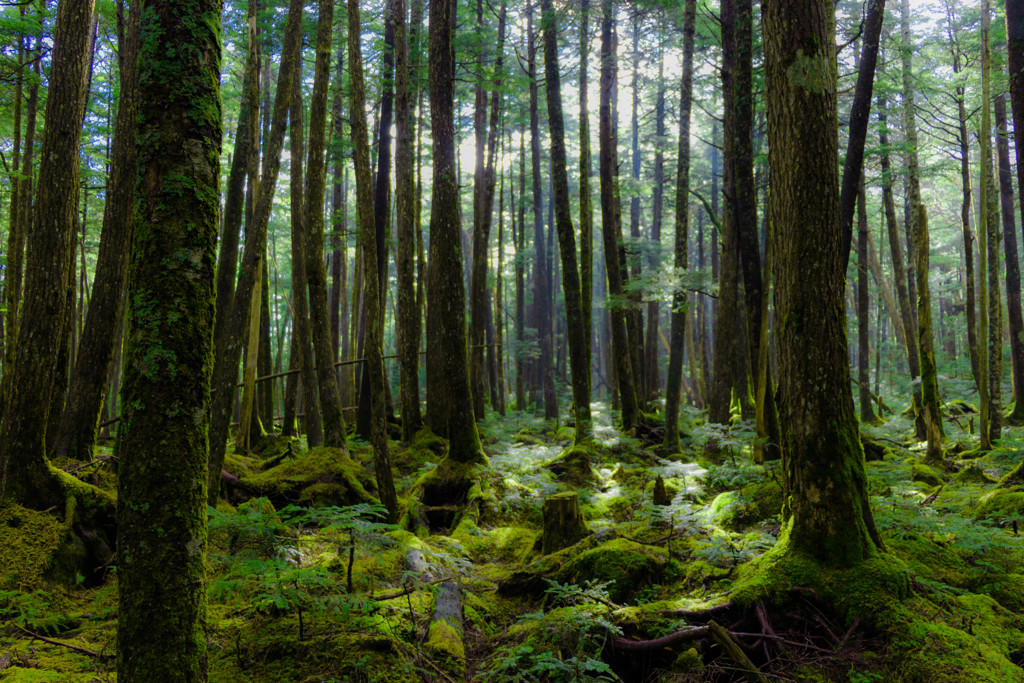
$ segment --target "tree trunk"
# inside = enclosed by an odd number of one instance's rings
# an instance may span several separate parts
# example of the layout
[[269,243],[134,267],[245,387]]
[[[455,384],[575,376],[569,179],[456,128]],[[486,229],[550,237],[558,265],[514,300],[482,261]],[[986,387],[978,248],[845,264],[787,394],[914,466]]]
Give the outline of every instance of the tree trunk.
[[[1009,90],[1014,123],[1014,140],[1016,153],[1018,196],[1024,196],[1024,124],[1024,60],[1024,2],[1020,0],[1007,0],[1006,7],[1007,54],[1009,70]],[[1024,411],[1024,377],[1019,384],[1016,375],[1014,383],[1016,401],[1010,423],[1015,424],[1024,420],[1024,415],[1018,415],[1018,411]],[[1019,289],[1019,266],[1016,262],[1016,237],[1013,238],[1014,252],[1011,256],[1010,237],[1006,235],[1007,287],[1010,287],[1011,270],[1016,273],[1017,284]],[[1012,300],[1008,292],[1008,307],[1011,311],[1011,326],[1014,317],[1021,310],[1020,302]],[[1020,333],[1014,334],[1011,330],[1011,348],[1022,343]],[[1024,203],[1021,208],[1022,229],[1024,227]]]
[[860,421],[864,424],[875,424],[878,419],[874,412],[870,387],[870,369],[869,365],[870,353],[869,304],[868,277],[868,247],[869,229],[866,208],[866,200],[863,180],[861,180],[857,199],[858,221],[857,262],[857,309],[858,331],[858,380]]
[[541,0],[545,64],[545,75],[552,168],[553,195],[555,207],[555,222],[561,259],[561,274],[566,316],[566,334],[568,338],[575,426],[575,442],[579,444],[591,437],[590,387],[590,360],[585,340],[586,334],[582,317],[580,279],[577,263],[575,232],[572,222],[568,183],[566,150],[559,70],[556,17],[550,0]]
[[516,340],[515,363],[515,377],[516,409],[523,412],[526,408],[526,384],[525,377],[528,366],[524,359],[526,309],[525,302],[525,160],[525,134],[520,134],[520,162],[519,185],[520,191],[518,204],[513,191],[511,203],[514,217],[518,205],[518,234],[516,228],[517,223],[513,219],[513,241],[515,245],[515,336]]
[[[843,258],[840,247],[838,156],[833,20],[831,4],[826,1],[775,0],[762,6],[768,112],[769,161],[772,186],[769,209],[773,226],[779,353],[778,407],[782,434],[786,497],[779,547],[782,553],[808,555],[829,566],[848,566],[874,555],[881,546],[869,507],[863,459],[851,391],[846,341]],[[818,75],[812,89],[791,77],[797,69]]]
[[939,408],[938,390],[930,307],[930,290],[928,280],[930,248],[927,216],[924,205],[918,205],[917,216],[917,239],[918,321],[918,340],[921,363],[921,407],[926,428],[927,442],[926,461],[934,463],[942,461],[941,445],[944,438],[941,415]]
[[[589,32],[590,21],[589,8],[589,0],[581,0],[580,5],[579,51],[580,55],[579,96],[579,140],[580,170],[579,174],[580,252],[581,323],[584,331],[585,357],[591,359],[593,284],[593,215],[591,189],[592,165],[591,161],[588,92],[588,80],[590,37]],[[591,376],[591,369],[587,367],[588,383]]]
[[214,304],[215,254],[219,207],[218,176],[221,139],[220,74],[220,3],[204,0],[186,5],[158,3],[144,7],[139,59],[138,202],[129,292],[130,324],[126,352],[123,421],[119,431],[118,533],[117,548],[119,610],[117,648],[117,678],[128,683],[154,680],[198,682],[207,680],[205,564],[207,538],[206,485]]
[[1014,198],[1009,155],[1009,144],[1007,128],[1006,95],[1000,92],[995,99],[995,121],[998,133],[997,138],[1000,202],[1003,230],[1003,243],[1005,251],[1006,295],[1009,329],[1011,369],[1013,381],[1013,392],[1014,407],[1012,412],[1006,419],[1009,424],[1024,424],[1024,319],[1022,315],[1020,270],[1014,214]]
[[988,187],[991,161],[990,138],[991,129],[990,110],[990,79],[991,61],[989,37],[990,33],[990,6],[988,0],[982,0],[981,36],[982,42],[982,90],[981,125],[979,133],[980,149],[980,165],[978,237],[979,245],[979,317],[978,321],[979,339],[979,430],[981,450],[990,450],[992,446],[991,426],[994,418],[991,413],[989,347],[990,333],[990,302],[988,294],[988,232],[989,214]]
[[[652,273],[661,272],[660,254],[661,234],[663,218],[664,168],[664,155],[662,149],[662,143],[666,136],[665,125],[665,96],[663,36],[659,34],[658,59],[658,74],[655,113],[656,121],[656,146],[654,163],[652,207],[651,238],[648,266]],[[646,401],[653,402],[660,392],[660,368],[658,360],[659,312],[660,302],[652,296],[647,306],[647,323],[644,346],[644,357],[645,383],[647,390]],[[689,197],[684,197],[684,207]]]
[[416,303],[415,238],[415,183],[413,161],[415,124],[410,103],[410,60],[405,13],[405,0],[394,0],[396,70],[396,220],[396,263],[398,291],[396,329],[400,377],[400,397],[403,440],[410,441],[422,425],[419,398],[419,365],[420,313]]
[[301,42],[301,2],[294,0],[290,5],[273,112],[273,120],[253,213],[253,224],[247,228],[240,275],[236,286],[224,345],[217,349],[214,366],[211,426],[209,432],[209,457],[208,503],[216,505],[231,413],[233,393],[244,330],[248,327],[249,304],[255,282],[255,270],[265,251],[267,230],[281,156],[286,120]]
[[8,392],[0,433],[0,499],[7,498],[42,510],[55,505],[64,510],[64,481],[55,475],[45,456],[47,415],[53,392],[68,302],[65,295],[73,251],[78,196],[80,136],[86,99],[86,87],[93,8],[93,0],[68,0],[58,5],[40,161],[38,189],[33,205],[32,228],[28,234],[22,314],[15,327],[17,335],[13,342],[14,359],[7,374]]
[[624,296],[623,263],[620,256],[622,243],[621,216],[617,199],[617,163],[616,140],[613,129],[613,94],[617,70],[614,46],[614,14],[611,0],[602,0],[601,75],[599,122],[601,201],[602,227],[609,297],[616,301],[615,307],[609,307],[611,318],[611,345],[614,358],[621,409],[622,430],[629,432],[636,426],[639,415],[631,358],[633,354],[628,342],[626,326],[626,314],[621,305]]
[[465,317],[465,293],[462,282],[462,253],[460,237],[454,127],[454,63],[452,27],[453,0],[430,0],[429,51],[429,80],[431,121],[434,141],[433,182],[430,231],[431,236],[428,281],[428,330],[433,329],[436,355],[441,356],[442,377],[437,389],[445,409],[444,420],[449,441],[448,459],[459,464],[484,461],[473,415],[469,383]]
[[305,202],[305,243],[307,283],[309,294],[309,311],[325,446],[346,450],[345,425],[332,348],[328,309],[328,293],[324,254],[324,204],[326,172],[325,141],[333,23],[333,3],[326,0],[320,0],[317,29],[314,83],[311,101],[308,158],[306,167]]
[[[361,52],[361,24],[358,0],[348,0],[348,41],[351,84],[350,109],[360,234],[363,251],[366,330],[364,350],[366,382],[370,388],[370,434],[374,452],[374,464],[380,500],[388,510],[390,523],[397,521],[397,500],[391,467],[386,428],[386,408],[384,392],[385,377],[382,350],[382,333],[377,262],[377,247],[373,219],[373,198],[371,185],[368,134],[365,116],[365,90]],[[322,6],[330,4],[331,0],[320,0],[322,16],[331,12]],[[330,21],[327,20],[325,33],[330,34]]]
[[990,322],[988,331],[989,363],[990,436],[993,442],[1000,438],[1003,419],[1001,388],[1003,372],[1003,340],[1004,320],[1000,292],[1001,269],[1000,264],[1000,229],[998,188],[995,177],[995,169],[990,160],[988,167],[989,175],[987,185],[986,199],[988,204],[987,229],[988,268],[987,272]]
[[[678,273],[688,267],[689,214],[690,119],[692,106],[693,76],[693,58],[696,12],[696,0],[687,0],[684,6],[683,23],[683,51],[680,96],[679,131],[677,171],[674,255],[674,267]],[[668,373],[666,384],[665,429],[664,448],[674,453],[680,449],[678,419],[682,380],[682,368],[687,324],[686,291],[678,288],[673,292]]]
[[52,451],[57,456],[91,460],[97,425],[106,388],[118,327],[113,321],[119,320],[124,311],[123,305],[135,204],[136,153],[135,140],[135,122],[138,105],[136,63],[141,2],[137,0],[131,6],[121,42],[120,79],[120,96],[114,135],[109,188],[104,213],[93,291],[68,393],[68,402],[61,416]]

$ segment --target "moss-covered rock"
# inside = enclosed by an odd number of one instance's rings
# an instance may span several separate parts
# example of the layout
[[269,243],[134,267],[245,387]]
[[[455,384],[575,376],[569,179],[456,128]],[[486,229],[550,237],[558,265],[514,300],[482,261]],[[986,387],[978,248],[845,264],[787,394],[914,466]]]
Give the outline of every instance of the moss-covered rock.
[[779,514],[782,508],[782,493],[781,486],[773,480],[749,484],[737,491],[727,491],[720,494],[714,499],[708,509],[708,518],[711,522],[731,531],[737,531]]
[[975,519],[993,521],[1020,520],[1024,519],[1024,487],[1012,487],[1010,488],[998,488],[987,493],[980,498],[974,510]]
[[581,583],[590,580],[613,582],[608,589],[610,598],[617,602],[627,601],[639,590],[661,579],[669,562],[665,549],[640,544],[626,539],[618,538],[603,543],[581,553],[571,555],[555,574],[554,578],[561,582]]
[[596,477],[593,467],[593,449],[587,444],[576,444],[567,449],[555,459],[545,465],[559,480],[571,486],[579,487],[595,481]]
[[931,486],[938,486],[944,483],[944,479],[940,473],[935,469],[922,463],[913,463],[912,468],[912,480],[918,482]]
[[278,508],[295,503],[339,506],[375,502],[368,490],[374,484],[364,473],[363,469],[341,450],[327,447],[318,447],[292,460],[287,460],[267,470],[242,479],[241,483],[247,490],[266,497]]
[[11,502],[7,502],[0,507],[0,588],[26,590],[30,591],[40,586],[44,578],[54,578],[63,582],[75,580],[77,549],[74,543],[65,550],[61,549],[71,541],[67,526],[49,513],[31,510]]
[[976,463],[971,463],[955,475],[955,480],[962,484],[968,483],[989,484],[993,484],[997,481],[991,477],[980,467]]

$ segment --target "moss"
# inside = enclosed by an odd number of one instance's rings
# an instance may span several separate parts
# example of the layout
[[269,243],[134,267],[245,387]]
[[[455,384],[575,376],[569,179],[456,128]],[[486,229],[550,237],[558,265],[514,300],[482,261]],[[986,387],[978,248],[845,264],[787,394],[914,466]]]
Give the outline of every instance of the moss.
[[411,474],[421,469],[426,465],[438,462],[444,454],[447,447],[445,440],[438,436],[428,427],[424,427],[416,433],[411,441],[397,450],[392,458],[393,466],[400,475],[406,475]]
[[536,446],[545,445],[545,442],[534,434],[530,429],[521,429],[513,438],[513,443],[525,445],[534,445]]
[[67,567],[64,560],[71,558],[58,558],[57,566],[51,567],[51,563],[70,535],[66,526],[49,513],[31,510],[9,501],[0,507],[0,588],[16,588],[22,590],[31,590],[40,586],[45,576],[57,574],[56,578],[66,579],[66,571],[71,570],[71,579],[75,579],[74,566]]
[[525,565],[534,554],[539,535],[536,531],[521,527],[499,527],[485,531],[477,529],[478,535],[453,536],[464,544],[474,561],[481,562],[496,562],[520,566]]
[[972,463],[956,474],[955,478],[958,483],[969,483],[992,484],[996,483],[996,480],[990,477],[976,464]]
[[614,582],[609,586],[609,597],[616,602],[626,602],[640,589],[658,581],[663,577],[669,559],[664,549],[644,545],[625,539],[613,539],[580,553],[574,552],[555,574],[556,581],[578,583],[590,580]]
[[944,482],[942,475],[935,469],[927,465],[920,463],[913,463],[912,468],[912,480],[923,483],[929,486],[938,486]]
[[681,674],[698,675],[704,671],[704,664],[701,656],[699,652],[696,648],[689,648],[678,655],[673,663],[672,670],[677,673]]
[[552,461],[545,465],[559,480],[571,486],[582,486],[595,481],[596,477],[592,464],[594,453],[592,448],[587,444],[572,445]]
[[542,550],[546,555],[573,545],[590,533],[583,519],[580,511],[577,493],[573,491],[556,494],[545,499],[543,505],[544,527],[542,542]]
[[935,542],[918,534],[906,533],[890,538],[886,538],[886,542],[891,551],[902,559],[910,570],[918,576],[939,583],[960,588],[968,586],[971,568],[953,547]]
[[709,520],[729,530],[737,531],[763,520],[771,518],[780,513],[783,504],[781,487],[773,480],[746,485],[740,491],[727,491],[720,494],[713,500],[708,510]]
[[971,634],[947,624],[922,621],[915,621],[894,639],[894,647],[890,655],[898,663],[893,678],[910,683],[929,683],[933,681],[969,681],[973,683],[1008,683],[1024,681],[1024,671],[1010,662],[996,647]]
[[1014,487],[1012,488],[999,488],[989,492],[980,498],[974,510],[975,519],[994,521],[1015,520],[1024,519],[1024,487]]
[[555,431],[551,433],[551,440],[557,443],[572,443],[575,438],[575,430],[572,426],[563,425],[558,427]]
[[465,652],[463,641],[461,636],[456,629],[445,620],[437,620],[430,625],[424,647],[427,652],[435,656],[439,655],[456,660],[452,662],[458,666],[464,666]]
[[366,485],[369,481],[359,479],[364,475],[361,467],[339,449],[320,446],[297,458],[285,461],[265,471],[242,479],[241,484],[248,489],[268,498],[277,507],[299,502],[339,505],[374,502],[373,497],[367,492]]

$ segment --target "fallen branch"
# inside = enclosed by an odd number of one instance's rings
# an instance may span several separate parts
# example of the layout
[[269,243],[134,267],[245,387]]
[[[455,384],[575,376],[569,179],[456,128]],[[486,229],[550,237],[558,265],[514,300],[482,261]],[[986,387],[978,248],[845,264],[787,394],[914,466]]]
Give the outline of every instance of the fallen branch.
[[[769,683],[767,678],[749,658],[736,638],[739,634],[733,634],[713,620],[711,620],[708,627],[713,637],[744,672],[748,680],[754,683]],[[748,634],[758,638],[758,634]]]
[[619,637],[614,640],[614,646],[619,649],[632,650],[650,650],[668,647],[677,643],[689,641],[710,635],[711,631],[710,626],[702,626],[679,631],[656,639],[637,641]]
[[728,602],[701,610],[687,610],[683,609],[673,610],[663,610],[659,611],[659,615],[682,617],[691,621],[704,620],[721,613],[731,610],[734,606],[732,602]]
[[11,624],[16,628],[32,638],[50,644],[67,648],[85,655],[96,658],[111,659],[116,656],[112,654],[100,653],[66,643],[50,639],[35,633],[26,629],[14,622],[7,622]]

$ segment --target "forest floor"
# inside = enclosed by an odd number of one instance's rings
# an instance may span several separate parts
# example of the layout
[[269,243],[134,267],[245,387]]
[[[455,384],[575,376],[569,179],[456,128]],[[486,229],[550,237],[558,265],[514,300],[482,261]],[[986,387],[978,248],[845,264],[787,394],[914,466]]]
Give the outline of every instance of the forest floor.
[[[792,585],[788,602],[760,602],[753,611],[732,606],[729,595],[777,540],[782,502],[779,463],[753,464],[751,424],[708,425],[700,412],[685,413],[683,452],[661,457],[657,445],[624,436],[613,427],[608,405],[594,403],[596,444],[592,450],[595,477],[573,487],[546,467],[572,444],[573,430],[520,413],[491,417],[480,426],[488,463],[477,472],[481,484],[468,494],[475,511],[451,529],[454,516],[432,516],[432,532],[412,533],[408,514],[400,525],[384,524],[373,501],[372,453],[367,443],[351,442],[351,459],[327,448],[305,452],[301,442],[271,437],[254,456],[230,454],[225,469],[240,478],[229,498],[210,514],[208,647],[211,682],[246,681],[662,681],[801,680],[824,681],[1024,681],[1024,538],[1016,533],[1024,517],[1024,492],[996,488],[996,481],[1024,456],[1024,429],[1007,427],[995,451],[973,453],[975,416],[962,404],[947,406],[947,465],[933,470],[920,464],[924,446],[914,441],[912,419],[891,415],[884,425],[861,427],[874,442],[867,465],[873,513],[894,565],[905,566],[911,578],[911,594],[891,611],[906,615],[899,627],[826,608],[813,589]],[[43,563],[42,515],[9,505],[0,509],[0,679],[7,681],[113,681],[118,596],[114,566],[100,585],[63,586],[51,580]],[[575,492],[590,535],[564,551],[541,555],[542,502],[563,492]],[[444,443],[423,431],[412,444],[391,443],[402,506],[444,452]],[[449,579],[461,589],[463,618],[449,634],[430,628],[436,595]],[[56,463],[103,487],[116,488],[109,450],[101,449],[95,464]],[[670,500],[655,506],[651,498],[659,475]],[[723,625],[726,636],[709,631],[711,616]]]

